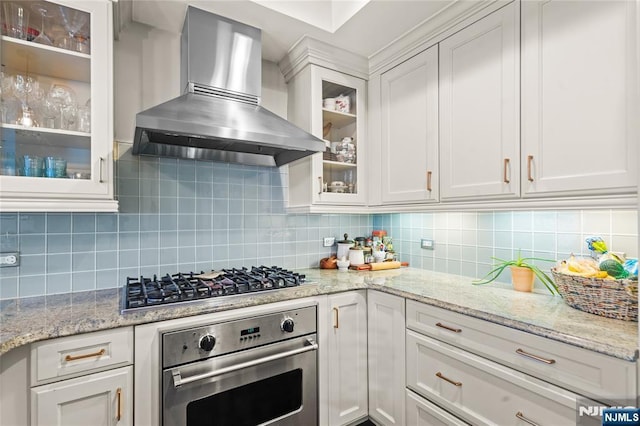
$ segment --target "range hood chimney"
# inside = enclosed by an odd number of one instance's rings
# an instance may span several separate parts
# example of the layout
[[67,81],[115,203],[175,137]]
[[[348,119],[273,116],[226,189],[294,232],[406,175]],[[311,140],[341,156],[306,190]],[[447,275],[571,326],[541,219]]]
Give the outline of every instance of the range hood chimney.
[[133,150],[133,155],[145,155],[219,161],[262,166],[280,166],[324,150],[324,142],[260,106],[261,84],[261,30],[193,7],[188,6],[181,39],[181,87],[185,88],[185,94],[137,114]]

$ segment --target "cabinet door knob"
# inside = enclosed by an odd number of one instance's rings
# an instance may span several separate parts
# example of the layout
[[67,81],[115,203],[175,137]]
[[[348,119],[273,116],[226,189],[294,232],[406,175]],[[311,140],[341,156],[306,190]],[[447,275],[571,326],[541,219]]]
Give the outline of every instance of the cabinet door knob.
[[510,159],[509,158],[505,158],[504,160],[503,173],[503,182],[507,184],[510,183],[509,172]]
[[531,155],[528,155],[527,158],[527,177],[529,182],[533,182],[534,180],[532,174],[532,166],[533,158],[535,158]]
[[427,171],[427,191],[431,192],[432,190],[432,171]]

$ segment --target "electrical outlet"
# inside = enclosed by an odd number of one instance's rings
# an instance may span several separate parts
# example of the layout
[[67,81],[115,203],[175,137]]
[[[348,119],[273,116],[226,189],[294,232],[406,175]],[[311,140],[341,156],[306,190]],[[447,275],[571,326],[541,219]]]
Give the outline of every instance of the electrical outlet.
[[334,245],[335,241],[335,237],[324,237],[323,240],[323,247],[330,247]]
[[434,240],[430,239],[421,239],[421,248],[424,249],[430,250],[434,250]]
[[5,253],[0,253],[0,267],[11,267],[18,266],[19,264],[19,252],[3,252]]

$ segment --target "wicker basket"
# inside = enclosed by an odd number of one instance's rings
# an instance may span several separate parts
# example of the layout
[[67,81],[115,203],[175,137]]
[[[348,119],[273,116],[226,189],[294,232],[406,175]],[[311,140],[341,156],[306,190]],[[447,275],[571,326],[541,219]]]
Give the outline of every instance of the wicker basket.
[[569,306],[583,311],[601,316],[627,321],[638,321],[638,282],[630,280],[609,280],[594,278],[590,278],[560,273],[552,269],[554,280],[562,297]]

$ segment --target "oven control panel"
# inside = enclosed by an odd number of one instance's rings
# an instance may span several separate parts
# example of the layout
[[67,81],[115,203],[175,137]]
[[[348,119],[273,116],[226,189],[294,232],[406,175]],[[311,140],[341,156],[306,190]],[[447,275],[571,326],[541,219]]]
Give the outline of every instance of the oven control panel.
[[169,332],[162,335],[162,363],[165,368],[255,347],[269,344],[299,336],[316,333],[317,327],[317,312],[316,305],[298,309],[214,324],[200,327]]

